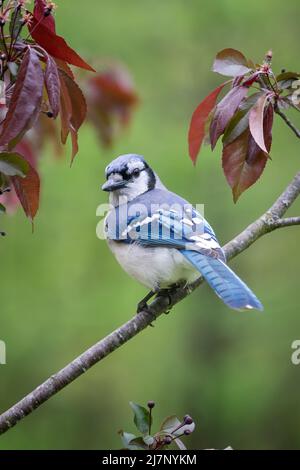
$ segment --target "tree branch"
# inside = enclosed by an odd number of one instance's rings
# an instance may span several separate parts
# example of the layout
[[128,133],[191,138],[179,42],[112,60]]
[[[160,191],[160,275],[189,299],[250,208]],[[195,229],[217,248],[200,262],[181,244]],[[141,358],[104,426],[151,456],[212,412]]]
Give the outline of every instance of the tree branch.
[[285,114],[285,113],[280,110],[277,104],[274,108],[275,110],[275,111],[285,122],[292,130],[299,139],[300,137],[300,131]]
[[[170,308],[169,300],[165,297],[157,297],[151,304],[151,313],[142,311],[113,332],[91,347],[58,372],[52,376],[0,416],[0,434],[4,433],[77,378],[98,362],[106,357],[147,327],[163,313]],[[228,260],[236,256],[245,250],[261,237],[266,234],[280,227],[300,224],[300,217],[294,217],[282,219],[282,217],[300,193],[300,171],[269,210],[223,247]],[[188,295],[204,281],[199,277],[192,285],[177,289],[171,296],[171,307]]]
[[277,228],[282,228],[290,226],[299,225],[300,225],[300,216],[295,217],[281,218],[276,221],[274,221],[274,229]]

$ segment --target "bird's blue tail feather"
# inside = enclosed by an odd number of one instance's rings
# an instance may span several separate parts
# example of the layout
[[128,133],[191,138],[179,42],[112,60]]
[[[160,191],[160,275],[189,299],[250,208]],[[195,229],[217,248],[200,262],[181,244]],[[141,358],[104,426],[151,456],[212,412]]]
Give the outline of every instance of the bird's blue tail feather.
[[247,286],[222,260],[206,256],[196,251],[186,250],[182,250],[181,252],[190,263],[201,273],[208,283],[225,304],[234,309],[240,310],[245,309],[254,309],[263,310],[263,307],[261,303],[254,294]]

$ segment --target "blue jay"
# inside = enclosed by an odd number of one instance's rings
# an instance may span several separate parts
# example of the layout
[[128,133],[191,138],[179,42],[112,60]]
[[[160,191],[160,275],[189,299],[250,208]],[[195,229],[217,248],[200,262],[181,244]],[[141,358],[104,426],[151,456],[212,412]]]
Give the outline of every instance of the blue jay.
[[138,311],[147,308],[147,301],[155,294],[162,295],[179,285],[191,283],[202,275],[211,287],[227,306],[233,309],[263,309],[262,304],[242,280],[227,266],[224,253],[220,246],[213,230],[201,214],[194,209],[190,204],[178,195],[167,190],[142,156],[135,154],[128,154],[120,156],[111,162],[105,170],[106,180],[101,189],[109,192],[109,200],[112,208],[106,217],[105,226],[106,236],[110,248],[119,263],[127,273],[152,290],[138,305]]

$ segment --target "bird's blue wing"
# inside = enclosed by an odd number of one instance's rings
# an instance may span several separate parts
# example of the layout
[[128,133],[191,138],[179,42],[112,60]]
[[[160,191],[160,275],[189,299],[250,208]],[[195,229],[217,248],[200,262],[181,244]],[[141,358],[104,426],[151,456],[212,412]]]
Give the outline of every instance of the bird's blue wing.
[[[121,220],[121,214],[117,212],[116,216],[117,220],[115,234],[109,233],[107,237],[113,239],[129,243],[138,243],[145,246],[167,246],[181,250],[194,250],[211,257],[225,259],[224,254],[211,227],[202,216],[192,208],[187,209],[187,212],[179,210],[165,209],[160,208],[150,213],[135,214],[127,217],[124,224]],[[110,223],[110,230],[113,225]]]

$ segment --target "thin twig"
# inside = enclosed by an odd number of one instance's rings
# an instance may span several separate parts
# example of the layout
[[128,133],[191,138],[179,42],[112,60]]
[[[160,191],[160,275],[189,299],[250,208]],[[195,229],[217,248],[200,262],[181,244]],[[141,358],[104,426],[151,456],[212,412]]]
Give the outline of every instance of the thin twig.
[[275,111],[285,122],[292,130],[299,139],[300,137],[300,131],[285,114],[284,112],[280,110],[278,106],[276,105],[274,109]]
[[[159,296],[150,304],[150,311],[142,311],[110,334],[84,352],[57,373],[52,376],[0,416],[0,434],[4,433],[73,381],[89,369],[95,364],[103,359],[139,333],[147,327],[170,307],[169,300],[165,297]],[[236,256],[250,246],[262,236],[278,228],[279,220],[281,224],[291,225],[293,220],[298,226],[299,222],[299,217],[294,218],[282,219],[282,217],[300,193],[300,171],[269,210],[223,247],[228,260]],[[202,283],[203,279],[199,278],[191,285],[179,288],[170,294],[171,307],[186,297]]]

